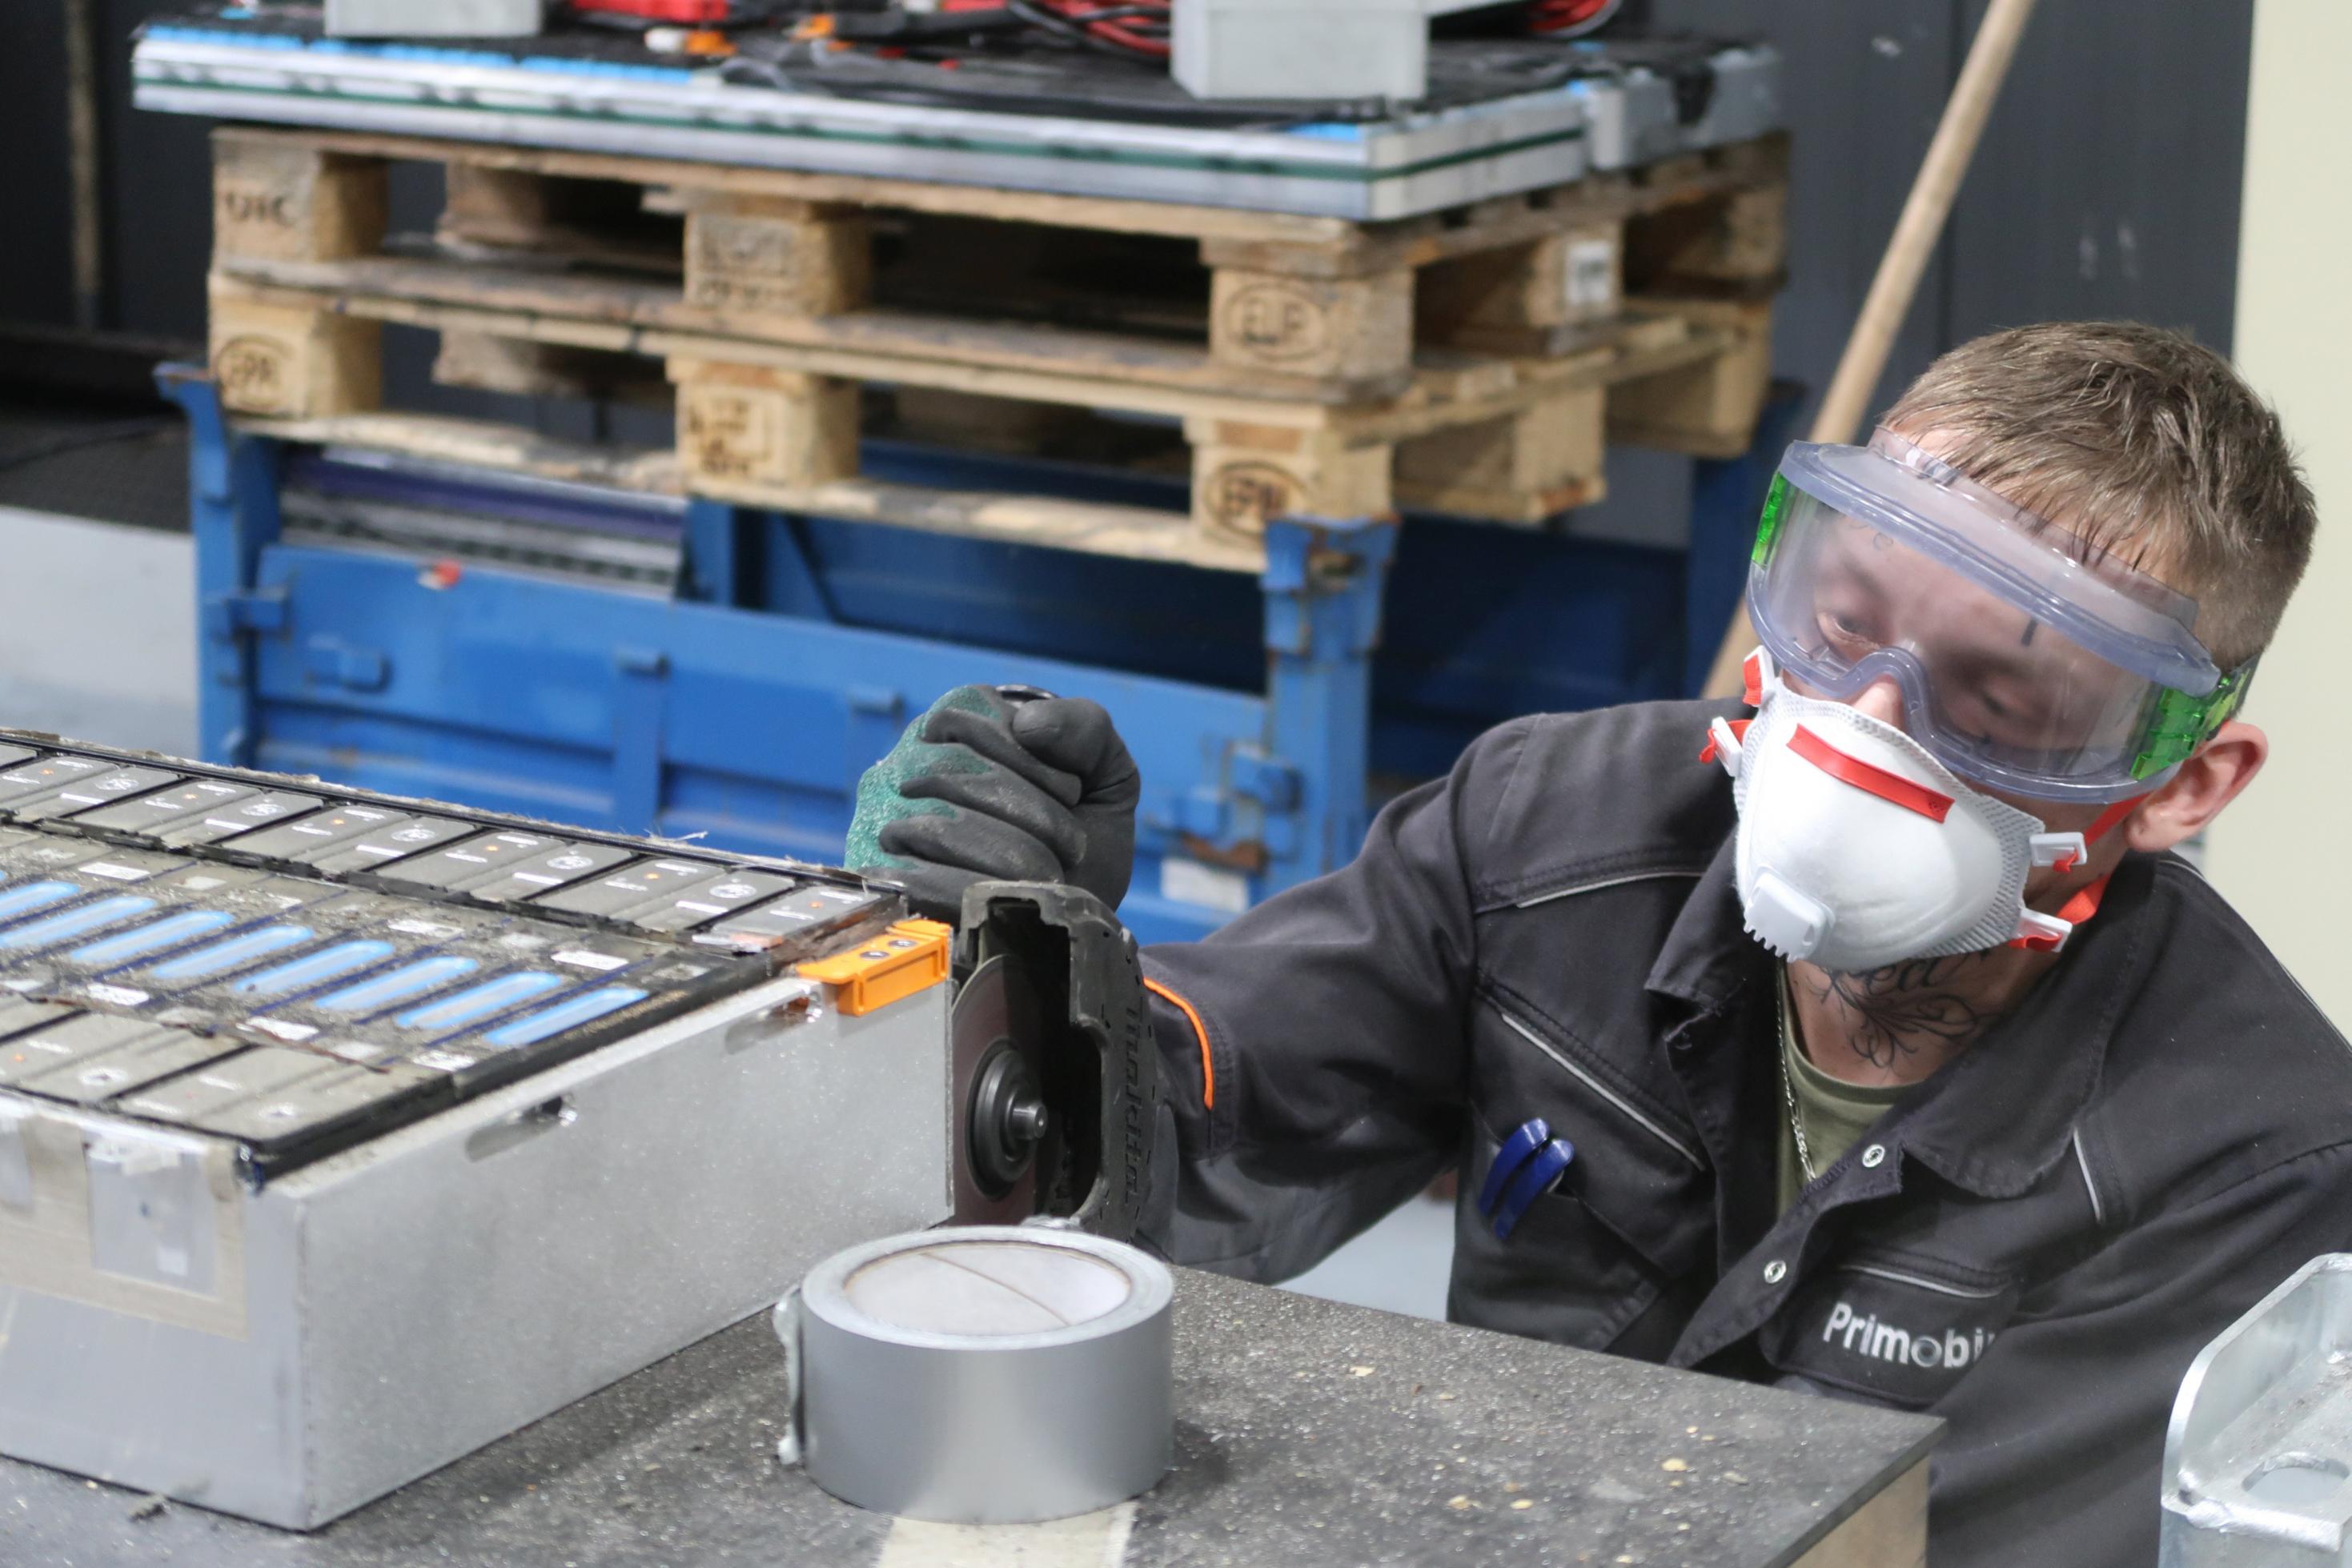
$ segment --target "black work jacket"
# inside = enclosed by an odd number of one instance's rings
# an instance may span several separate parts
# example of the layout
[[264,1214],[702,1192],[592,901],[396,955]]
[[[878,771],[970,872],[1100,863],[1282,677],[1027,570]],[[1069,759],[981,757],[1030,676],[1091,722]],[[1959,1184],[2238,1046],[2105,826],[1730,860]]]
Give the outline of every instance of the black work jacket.
[[[1391,803],[1352,866],[1255,907],[1205,942],[1150,949],[1155,1020],[1177,1133],[1176,1209],[1147,1228],[1177,1260],[1267,1281],[1301,1271],[1450,1166],[1462,1177],[1449,1311],[1455,1322],[1939,1415],[1950,1427],[1933,1461],[1931,1552],[1936,1564],[2145,1565],[2156,1558],[2162,1433],[2180,1377],[2198,1349],[2301,1264],[2352,1237],[2352,1051],[2221,897],[2177,857],[2127,857],[2093,918],[2019,1007],[1954,1063],[1906,1094],[1783,1214],[1775,1213],[1781,1099],[1773,959],[1745,935],[1732,875],[1733,796],[1721,769],[1696,760],[1715,705],[1660,704],[1519,720],[1484,736],[1450,773]],[[1498,1241],[1474,1205],[1500,1139],[1538,1115],[1576,1149],[1563,1184]]]

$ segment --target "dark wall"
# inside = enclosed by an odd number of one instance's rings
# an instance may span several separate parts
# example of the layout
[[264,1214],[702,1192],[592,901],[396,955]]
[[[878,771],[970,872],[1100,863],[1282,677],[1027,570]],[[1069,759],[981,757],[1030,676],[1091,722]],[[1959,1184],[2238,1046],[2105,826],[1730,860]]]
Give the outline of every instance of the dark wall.
[[0,127],[7,144],[0,162],[0,214],[7,214],[0,234],[0,319],[63,325],[72,317],[69,253],[69,218],[61,0],[17,0],[0,20]]
[[[203,335],[205,262],[209,251],[209,172],[203,122],[134,112],[130,107],[129,38],[142,19],[174,9],[163,0],[99,0],[105,290],[101,304],[101,324],[120,330],[194,339]],[[0,125],[7,131],[6,153],[0,157],[0,212],[8,214],[0,239],[0,321],[60,326],[72,322],[64,0],[0,0]]]
[[[2127,315],[2187,328],[2226,350],[2231,319],[2252,0],[2168,6],[2142,0],[2042,0],[1938,255],[1906,323],[1881,392],[1889,395],[1942,348],[1999,325],[2053,317]],[[1986,0],[1652,0],[1658,25],[1767,35],[1783,48],[1794,143],[1791,277],[1777,330],[1779,369],[1819,390],[1825,385]],[[100,0],[104,31],[108,326],[192,339],[201,336],[209,205],[203,122],[130,110],[126,39],[142,17],[173,9],[167,0]],[[0,0],[0,122],[8,131],[8,155],[0,158],[0,321],[70,321],[61,0]]]
[[[104,23],[106,221],[111,325],[129,331],[202,339],[205,310],[204,277],[211,247],[211,179],[206,121],[135,111],[130,107],[129,38],[139,23],[152,16],[185,8],[156,0],[100,0]],[[46,5],[56,0],[8,0],[11,5]]]
[[[2046,319],[2127,316],[2186,329],[2227,351],[2232,316],[2252,0],[2169,6],[2141,0],[2042,0],[2032,17],[1939,249],[1898,342],[1875,406],[1882,406],[1940,350],[2000,326]],[[1783,50],[1793,146],[1791,278],[1776,327],[1779,369],[1824,389],[1988,0],[1654,0],[1659,24],[1765,35]]]

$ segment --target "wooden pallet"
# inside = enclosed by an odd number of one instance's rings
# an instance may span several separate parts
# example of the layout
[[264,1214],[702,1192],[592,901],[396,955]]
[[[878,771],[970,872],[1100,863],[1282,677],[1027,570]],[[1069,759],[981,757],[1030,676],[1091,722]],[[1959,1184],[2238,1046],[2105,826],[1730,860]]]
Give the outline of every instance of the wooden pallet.
[[[1354,512],[1415,504],[1525,524],[1599,497],[1605,429],[1702,451],[1742,446],[1762,395],[1784,149],[1775,141],[1398,223],[1379,224],[369,135],[233,129],[216,132],[212,362],[226,404],[239,413],[309,421],[373,409],[381,398],[380,328],[388,323],[439,333],[438,379],[509,393],[662,400],[675,385],[681,469],[697,488],[782,504],[856,476],[862,387],[893,386],[910,424],[955,425],[1005,444],[1044,444],[1063,409],[1180,420],[1190,446],[1198,520],[1244,536],[1285,508]],[[446,204],[429,242],[386,236],[387,169],[402,160],[440,167]],[[1638,275],[1651,294],[1626,301],[1619,277]]]

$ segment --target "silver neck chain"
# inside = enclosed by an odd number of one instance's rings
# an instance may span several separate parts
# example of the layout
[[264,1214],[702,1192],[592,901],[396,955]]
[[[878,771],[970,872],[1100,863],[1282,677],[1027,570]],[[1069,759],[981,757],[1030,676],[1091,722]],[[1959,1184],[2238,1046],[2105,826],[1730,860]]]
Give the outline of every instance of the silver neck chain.
[[1788,1057],[1793,1036],[1788,1004],[1788,982],[1785,971],[1777,978],[1775,987],[1780,1023],[1780,1039],[1777,1043],[1776,1052],[1784,1100],[1801,1173],[1808,1184],[1817,1178],[1793,1087]]

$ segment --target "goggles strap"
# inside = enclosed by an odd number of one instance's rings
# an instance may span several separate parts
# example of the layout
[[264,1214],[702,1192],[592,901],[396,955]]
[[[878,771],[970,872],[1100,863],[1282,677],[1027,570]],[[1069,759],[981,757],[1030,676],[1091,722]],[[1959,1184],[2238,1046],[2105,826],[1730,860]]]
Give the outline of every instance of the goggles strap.
[[2053,866],[2062,873],[2073,872],[2088,852],[2088,848],[2130,815],[2147,796],[2143,795],[2111,803],[2082,832],[2040,833],[2032,836],[2033,864]]
[[2113,802],[2083,831],[2085,843],[2095,843],[2129,816],[2148,796],[2144,794]]

